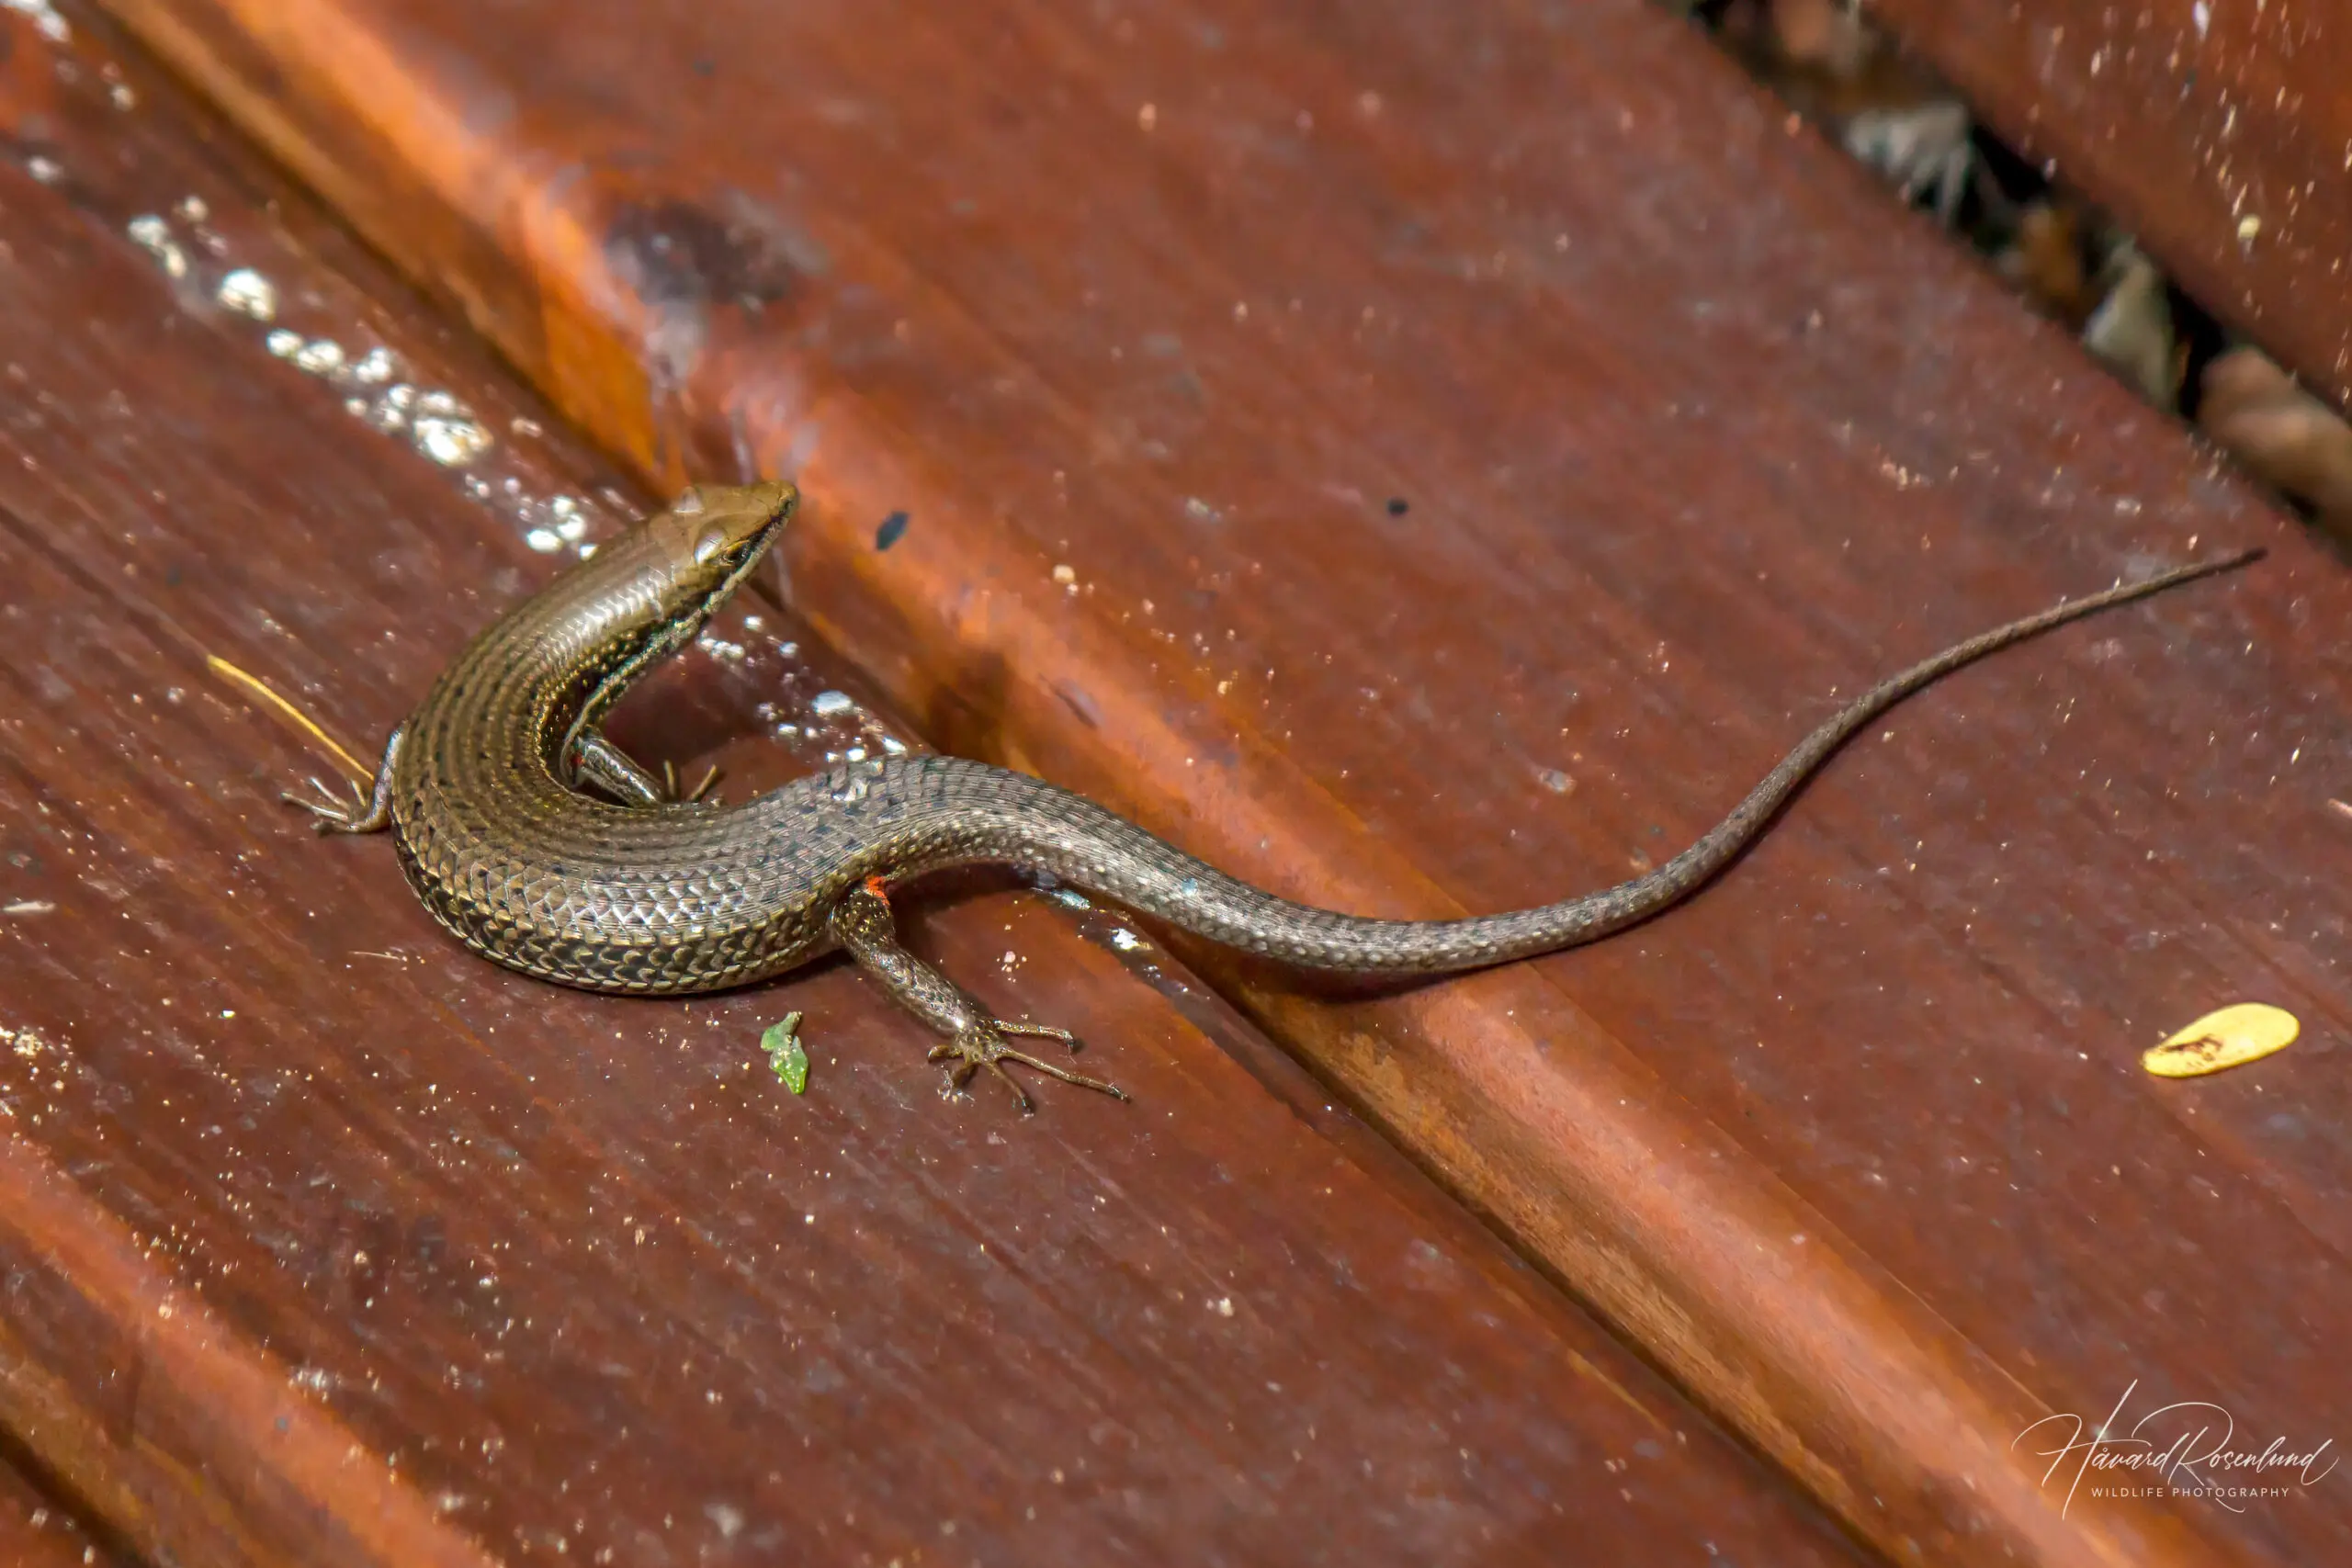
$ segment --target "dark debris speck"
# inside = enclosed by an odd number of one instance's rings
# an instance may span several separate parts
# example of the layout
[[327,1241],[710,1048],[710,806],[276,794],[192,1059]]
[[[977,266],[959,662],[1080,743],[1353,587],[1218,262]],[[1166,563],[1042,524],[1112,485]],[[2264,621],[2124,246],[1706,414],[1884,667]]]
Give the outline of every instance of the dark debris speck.
[[1404,497],[1392,497],[1386,502],[1386,513],[1393,517],[1402,517],[1409,512],[1409,502]]
[[875,537],[875,547],[877,551],[887,551],[905,534],[910,519],[907,511],[893,511],[877,527]]

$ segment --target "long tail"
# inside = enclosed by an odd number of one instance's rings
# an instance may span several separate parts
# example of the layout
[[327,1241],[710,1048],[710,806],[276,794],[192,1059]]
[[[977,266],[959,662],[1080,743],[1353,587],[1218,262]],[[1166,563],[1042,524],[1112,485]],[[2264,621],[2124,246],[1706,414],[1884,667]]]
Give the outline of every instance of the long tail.
[[1295,903],[1230,877],[1081,798],[1033,781],[1023,782],[1054,797],[1055,832],[1030,840],[1021,859],[1136,910],[1216,942],[1307,968],[1385,974],[1453,973],[1589,942],[1657,914],[1705,886],[1748,845],[1828,756],[1855,733],[1905,697],[1976,659],[2077,618],[2249,563],[2265,554],[2258,548],[2188,565],[2047,609],[1973,637],[1881,682],[1810,733],[1719,823],[1675,858],[1642,876],[1599,892],[1535,908],[1453,920],[1396,921],[1352,916]]

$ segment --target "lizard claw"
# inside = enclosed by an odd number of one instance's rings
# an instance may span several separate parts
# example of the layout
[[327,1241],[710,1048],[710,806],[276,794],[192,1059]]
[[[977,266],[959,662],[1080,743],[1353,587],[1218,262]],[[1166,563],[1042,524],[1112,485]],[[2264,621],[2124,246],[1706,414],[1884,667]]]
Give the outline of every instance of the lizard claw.
[[353,830],[353,826],[368,814],[370,801],[354,785],[349,802],[343,799],[314,775],[305,779],[316,799],[282,791],[280,800],[312,814],[314,829],[322,835]]
[[1101,1092],[1124,1101],[1132,1098],[1110,1082],[1089,1077],[1006,1044],[1005,1035],[1025,1035],[1057,1039],[1075,1052],[1080,1044],[1068,1031],[1030,1023],[1013,1023],[978,1019],[930,1050],[929,1060],[945,1065],[949,1089],[962,1091],[977,1073],[984,1069],[1005,1083],[1023,1115],[1034,1112],[1034,1102],[1004,1064],[1016,1063],[1066,1083]]
[[311,813],[313,827],[321,834],[368,834],[390,828],[392,780],[404,728],[396,728],[388,739],[371,786],[354,783],[348,799],[313,776],[307,779],[312,797],[282,793],[280,800]]
[[690,790],[681,792],[679,777],[673,763],[665,760],[662,765],[663,783],[662,798],[673,803],[689,805],[707,804],[714,807],[723,804],[721,797],[711,792],[713,784],[721,777],[721,770],[715,764],[709,766],[700,781]]

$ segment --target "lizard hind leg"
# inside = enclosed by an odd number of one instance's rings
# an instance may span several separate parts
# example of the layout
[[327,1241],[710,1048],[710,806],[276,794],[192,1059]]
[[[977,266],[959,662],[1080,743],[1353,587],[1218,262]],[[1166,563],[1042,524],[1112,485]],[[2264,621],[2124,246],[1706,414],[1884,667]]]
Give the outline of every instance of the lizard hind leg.
[[315,829],[322,835],[331,833],[365,834],[385,830],[391,825],[390,800],[393,775],[405,728],[394,728],[388,739],[371,786],[365,789],[354,785],[349,798],[345,800],[314,776],[306,780],[317,798],[281,792],[280,801],[311,813]]
[[929,1053],[929,1060],[944,1065],[950,1089],[960,1089],[983,1069],[1005,1083],[1024,1115],[1035,1109],[1028,1095],[1008,1069],[1008,1064],[1020,1065],[1074,1086],[1092,1089],[1123,1100],[1130,1097],[1109,1082],[1089,1077],[1008,1044],[1008,1035],[1054,1038],[1075,1051],[1079,1043],[1069,1032],[1035,1023],[1007,1022],[994,1019],[978,1000],[899,944],[888,898],[879,878],[872,878],[842,896],[830,917],[832,932],[842,948],[901,1006],[944,1036]]

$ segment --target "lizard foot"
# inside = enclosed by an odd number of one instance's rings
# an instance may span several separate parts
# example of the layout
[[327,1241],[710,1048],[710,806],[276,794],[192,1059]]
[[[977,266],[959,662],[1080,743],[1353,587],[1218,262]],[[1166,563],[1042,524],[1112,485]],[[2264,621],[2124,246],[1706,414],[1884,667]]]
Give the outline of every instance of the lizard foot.
[[931,1061],[945,1064],[948,1086],[961,1091],[978,1071],[987,1070],[1005,1082],[1023,1115],[1034,1111],[1033,1102],[1004,1064],[1016,1063],[1069,1084],[1102,1092],[1124,1101],[1131,1097],[1109,1082],[1088,1077],[1008,1044],[1005,1036],[1034,1036],[1057,1040],[1075,1052],[1080,1043],[1069,1032],[1038,1024],[1014,1023],[981,1019],[968,1024],[928,1053]]
[[348,800],[313,776],[307,781],[315,797],[282,793],[281,801],[310,812],[315,829],[322,835],[334,833],[365,834],[386,830],[392,823],[390,806],[394,773],[402,744],[404,727],[393,729],[385,745],[371,786],[354,785]]
[[311,813],[318,833],[366,833],[379,829],[382,824],[368,793],[353,786],[348,798],[339,797],[335,792],[313,776],[305,780],[316,798],[283,792],[280,800]]

